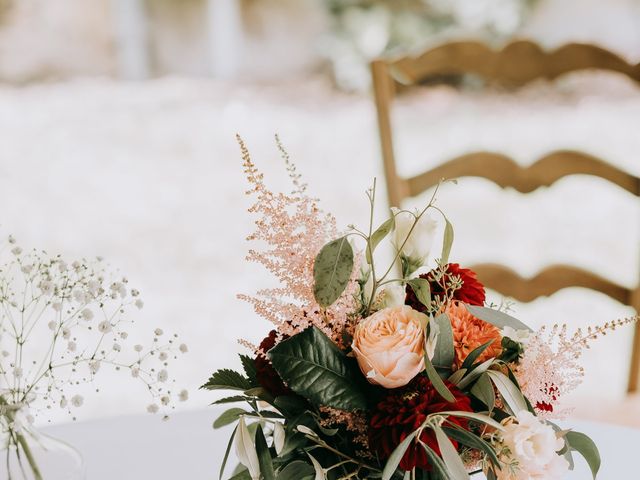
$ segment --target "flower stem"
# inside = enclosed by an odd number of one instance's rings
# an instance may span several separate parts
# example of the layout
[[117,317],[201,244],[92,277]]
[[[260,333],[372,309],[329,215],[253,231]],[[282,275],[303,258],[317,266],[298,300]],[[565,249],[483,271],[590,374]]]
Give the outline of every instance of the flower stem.
[[[19,456],[19,450],[21,447],[32,471],[35,480],[44,480],[38,467],[26,437],[22,434],[14,431],[16,442],[16,447]],[[0,408],[5,409],[4,414],[11,425],[15,420],[15,413],[11,410],[9,405],[5,399],[0,395]],[[10,426],[9,431],[14,430]],[[9,462],[7,462],[7,468],[9,468]]]

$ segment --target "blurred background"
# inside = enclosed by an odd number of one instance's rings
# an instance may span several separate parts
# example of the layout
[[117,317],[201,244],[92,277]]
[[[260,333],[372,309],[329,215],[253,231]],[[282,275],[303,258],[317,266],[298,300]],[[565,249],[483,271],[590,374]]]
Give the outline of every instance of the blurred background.
[[[311,189],[342,226],[367,222],[365,190],[376,176],[381,189],[377,217],[385,216],[384,181],[368,62],[379,56],[418,51],[452,39],[480,39],[498,47],[513,38],[532,38],[548,49],[573,40],[594,43],[614,51],[632,63],[640,62],[640,0],[239,0],[1,0],[0,5],[0,190],[2,234],[12,233],[24,246],[43,248],[70,257],[103,255],[142,292],[146,306],[137,316],[139,332],[159,327],[179,334],[191,350],[170,372],[192,393],[182,408],[204,408],[214,397],[196,390],[216,367],[236,367],[239,336],[258,343],[271,327],[234,296],[274,284],[260,268],[243,262],[252,225],[235,133],[241,133],[273,189],[288,189],[287,178],[272,137],[277,132]],[[582,72],[551,83],[537,82],[515,92],[442,85],[399,100],[395,107],[396,150],[400,171],[408,176],[470,149],[501,150],[526,166],[558,147],[588,151],[635,175],[640,175],[640,89],[630,80],[615,74]],[[637,283],[640,267],[640,201],[629,193],[596,178],[571,177],[526,196],[483,180],[467,179],[443,189],[439,197],[457,232],[452,258],[463,263],[501,260],[526,276],[553,262],[579,265],[630,288]],[[627,328],[598,341],[585,357],[586,381],[573,400],[582,415],[596,417],[600,400],[624,399],[633,329]],[[566,322],[575,328],[633,314],[631,309],[600,294],[569,288],[549,298],[514,306],[514,313],[532,326]],[[124,379],[110,381],[84,403],[79,419],[142,412],[148,400]],[[52,421],[67,420],[63,413],[51,413]],[[626,415],[623,421],[640,421],[639,415]]]

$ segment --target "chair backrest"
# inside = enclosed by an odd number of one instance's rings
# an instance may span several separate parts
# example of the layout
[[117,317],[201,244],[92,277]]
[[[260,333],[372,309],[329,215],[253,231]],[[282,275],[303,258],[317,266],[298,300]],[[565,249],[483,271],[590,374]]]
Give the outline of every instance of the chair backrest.
[[[479,177],[488,179],[502,187],[511,187],[523,193],[531,192],[542,186],[548,186],[567,175],[584,174],[604,178],[640,198],[640,179],[600,159],[586,153],[572,150],[562,150],[549,153],[529,167],[519,166],[512,158],[498,153],[485,151],[469,153],[444,162],[426,172],[407,178],[400,176],[397,170],[394,152],[391,119],[391,103],[398,89],[421,84],[430,79],[455,75],[473,74],[490,82],[512,87],[518,87],[537,79],[552,80],[566,73],[590,69],[618,72],[640,83],[640,64],[633,65],[615,54],[594,45],[573,43],[551,51],[545,51],[534,42],[514,41],[498,51],[478,42],[453,42],[431,49],[418,56],[408,56],[396,59],[380,59],[372,62],[371,68],[385,175],[390,206],[400,206],[403,200],[415,196],[436,185],[444,178]],[[533,278],[523,278],[508,267],[494,264],[474,265],[479,278],[490,288],[502,294],[526,302],[542,296],[548,296],[564,288],[577,286],[599,291],[640,312],[640,280],[635,288],[630,289],[616,284],[593,273],[573,266],[557,265],[546,268]],[[640,383],[640,328],[635,328],[628,388],[630,392],[637,391]]]

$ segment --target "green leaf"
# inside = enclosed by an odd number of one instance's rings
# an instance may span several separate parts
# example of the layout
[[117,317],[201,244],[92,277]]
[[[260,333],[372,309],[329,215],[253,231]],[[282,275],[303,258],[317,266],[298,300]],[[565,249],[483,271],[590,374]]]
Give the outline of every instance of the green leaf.
[[490,412],[492,411],[495,405],[495,400],[496,400],[494,388],[489,376],[485,373],[479,377],[477,381],[471,389],[470,392],[477,398],[485,404]]
[[421,446],[422,445],[427,455],[430,464],[433,468],[437,475],[439,475],[442,480],[459,480],[455,477],[452,477],[448,470],[446,465],[440,456],[425,443],[421,442]]
[[222,479],[224,472],[228,459],[233,441],[237,431],[237,426],[236,426],[233,431],[228,442],[223,459],[220,470],[219,475],[219,480],[223,480]]
[[431,428],[435,433],[436,439],[443,459],[448,471],[455,480],[469,480],[469,476],[465,467],[456,449],[440,426],[434,424]]
[[283,451],[286,439],[286,433],[283,424],[279,422],[275,422],[273,432],[273,445],[277,455],[279,455]]
[[316,258],[314,264],[314,296],[319,305],[323,307],[327,307],[334,303],[340,296],[347,286],[353,270],[354,260],[353,250],[346,236],[328,243],[321,249]]
[[470,313],[476,317],[493,325],[501,329],[507,326],[511,327],[517,330],[524,330],[533,331],[531,328],[519,320],[503,312],[490,308],[465,304],[465,306]]
[[235,371],[228,369],[220,369],[212,374],[212,375],[206,383],[200,387],[201,389],[214,390],[220,389],[247,390],[251,388],[251,385],[246,377]]
[[494,449],[491,445],[480,437],[454,424],[450,427],[442,427],[448,437],[468,447],[484,452],[494,465],[500,466],[500,462]]
[[244,417],[241,416],[239,419],[235,441],[236,452],[239,462],[247,468],[252,477],[258,478],[260,472],[260,468],[257,453],[250,431],[245,422]]
[[454,361],[455,355],[453,333],[450,319],[447,314],[443,313],[434,318],[434,322],[438,330],[438,335],[436,343],[435,354],[432,360],[433,365],[436,369],[443,368],[450,370]]
[[249,472],[246,468],[242,468],[244,469],[241,469],[231,477],[227,480],[252,480],[252,478]]
[[255,442],[261,474],[264,480],[275,480],[275,475],[271,455],[262,428],[258,427],[256,431]]
[[358,409],[367,409],[367,399],[363,389],[358,384],[362,375],[356,363],[345,355],[328,337],[315,327],[311,327],[298,334],[281,342],[268,352],[268,356],[277,372],[293,391],[308,399],[314,404],[352,411]]
[[244,409],[240,408],[232,408],[222,413],[213,423],[213,428],[216,429],[223,427],[232,423],[238,420],[239,416],[248,413]]
[[447,401],[452,403],[455,402],[455,398],[444,383],[443,381],[434,367],[427,354],[425,353],[424,357],[425,367],[426,372],[429,379],[432,383],[437,392]]
[[458,384],[458,389],[464,389],[479,377],[483,373],[487,371],[493,364],[495,359],[491,358],[471,370]]
[[431,303],[431,297],[430,286],[429,282],[425,279],[419,278],[420,277],[408,280],[407,283],[415,294],[418,300],[426,307],[430,307]]
[[373,264],[372,263],[372,255],[378,245],[393,229],[395,225],[395,216],[392,216],[373,232],[368,242],[366,250],[366,260],[369,265]]
[[280,470],[277,476],[277,480],[313,480],[315,471],[313,467],[304,461],[296,460],[286,465],[282,470]]
[[594,480],[595,480],[598,472],[599,472],[601,464],[601,459],[598,448],[591,438],[584,434],[579,432],[570,431],[566,434],[565,439],[571,449],[578,452],[586,461],[592,473]]
[[237,395],[235,396],[225,397],[221,399],[215,401],[210,405],[215,405],[231,403],[235,403],[237,402],[250,400],[251,399],[243,395]]
[[324,471],[324,470],[319,462],[308,452],[307,451],[307,455],[311,461],[315,472],[315,480],[324,480],[326,477]]
[[255,387],[259,385],[257,381],[256,372],[256,367],[255,362],[253,358],[246,355],[239,355],[242,363],[243,369],[248,379],[251,386]]
[[486,373],[494,383],[505,402],[513,412],[511,413],[517,414],[522,411],[528,411],[527,404],[521,391],[507,376],[500,372],[493,370],[488,370]]
[[405,438],[394,450],[389,457],[387,461],[383,470],[382,476],[382,480],[390,480],[395,473],[402,459],[410,445],[414,440],[418,432],[414,431]]
[[468,371],[465,369],[459,369],[454,372],[447,380],[455,385],[456,385],[460,382],[466,373]]
[[483,423],[492,427],[500,431],[504,430],[503,426],[492,418],[486,415],[478,413],[473,412],[459,411],[445,411],[443,412],[439,412],[440,415],[448,416],[452,416],[472,419],[478,422]]
[[445,226],[441,259],[441,263],[444,264],[448,263],[448,261],[454,238],[454,232],[453,227],[447,218],[445,216]]
[[487,342],[483,344],[471,351],[464,361],[461,368],[469,369],[473,366],[476,361],[482,354],[494,341],[494,339],[492,339]]

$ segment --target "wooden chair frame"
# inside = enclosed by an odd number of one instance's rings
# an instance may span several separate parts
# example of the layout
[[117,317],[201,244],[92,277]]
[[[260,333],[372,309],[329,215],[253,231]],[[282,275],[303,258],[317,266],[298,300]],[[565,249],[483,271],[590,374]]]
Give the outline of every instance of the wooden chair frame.
[[[429,50],[418,56],[409,56],[393,60],[381,59],[372,62],[371,67],[383,162],[390,206],[399,206],[404,199],[415,196],[436,185],[441,179],[469,176],[487,178],[503,188],[511,187],[522,193],[531,192],[542,186],[549,186],[567,175],[584,174],[603,178],[640,198],[640,179],[600,159],[586,153],[572,150],[555,151],[543,157],[529,167],[521,167],[510,157],[494,152],[474,152],[457,157],[421,174],[407,178],[401,177],[396,169],[391,122],[391,105],[397,89],[417,85],[430,78],[449,75],[475,74],[491,82],[516,88],[539,78],[551,80],[569,72],[590,69],[618,72],[640,83],[640,64],[633,65],[615,54],[594,45],[572,43],[552,51],[545,51],[532,41],[518,40],[497,51],[479,42],[454,42]],[[523,278],[509,268],[494,264],[483,264],[474,267],[480,279],[489,287],[507,296],[526,302],[542,296],[548,296],[567,287],[582,287],[601,292],[640,312],[640,280],[636,287],[629,289],[582,269],[565,265],[549,266],[532,278]],[[628,391],[637,392],[640,385],[640,328],[636,326],[633,339]]]

